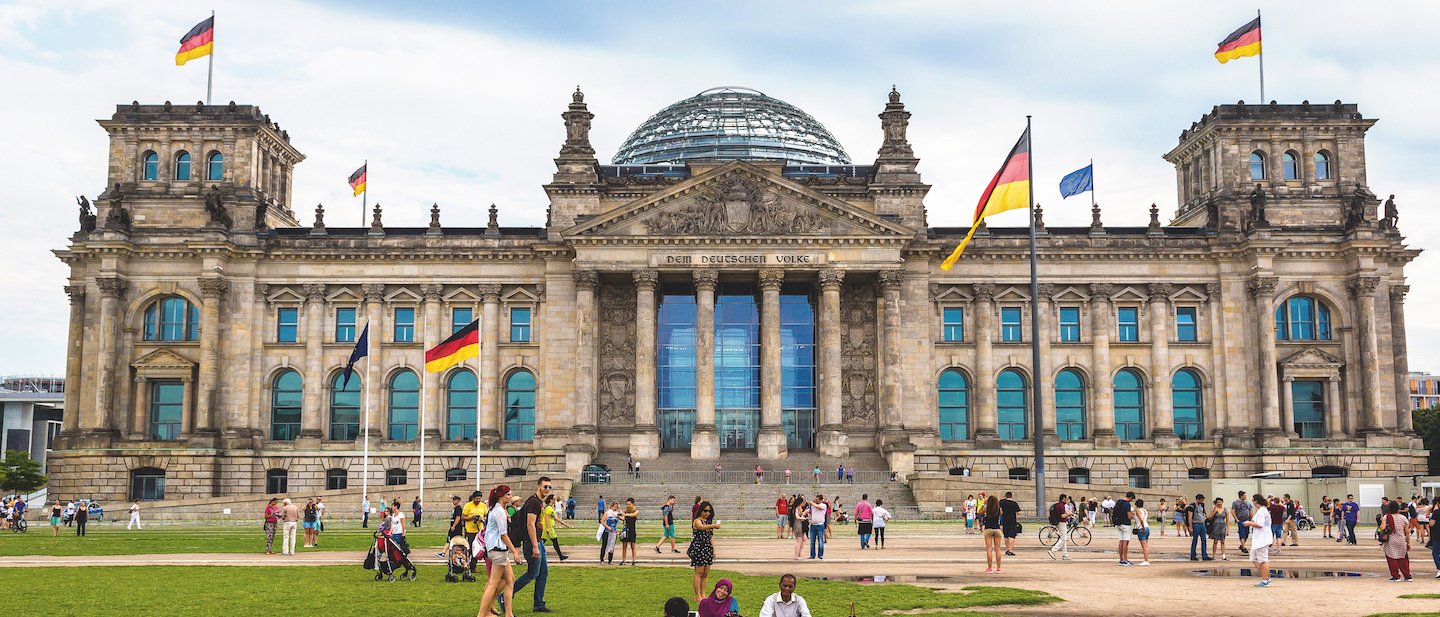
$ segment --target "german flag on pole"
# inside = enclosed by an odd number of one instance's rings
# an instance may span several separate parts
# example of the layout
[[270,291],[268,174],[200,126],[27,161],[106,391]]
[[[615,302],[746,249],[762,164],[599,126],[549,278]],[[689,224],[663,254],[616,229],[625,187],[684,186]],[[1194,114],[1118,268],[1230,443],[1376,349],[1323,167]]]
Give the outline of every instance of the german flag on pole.
[[466,359],[478,356],[479,350],[478,327],[478,319],[463,328],[447,339],[425,353],[425,364],[427,372],[440,372]]
[[1261,21],[1259,15],[1257,18],[1234,32],[1219,44],[1215,56],[1222,65],[1232,59],[1257,55],[1261,53]]
[[354,191],[353,196],[357,196],[366,191],[367,175],[368,162],[349,176],[348,182]]
[[183,65],[190,60],[212,54],[213,49],[214,21],[213,16],[201,22],[189,31],[181,40],[181,45],[176,57],[176,65]]
[[1004,163],[987,187],[977,205],[970,230],[964,239],[942,264],[942,269],[949,270],[958,259],[965,246],[969,243],[982,219],[987,216],[1014,209],[1030,207],[1029,129],[1027,128],[1006,159]]

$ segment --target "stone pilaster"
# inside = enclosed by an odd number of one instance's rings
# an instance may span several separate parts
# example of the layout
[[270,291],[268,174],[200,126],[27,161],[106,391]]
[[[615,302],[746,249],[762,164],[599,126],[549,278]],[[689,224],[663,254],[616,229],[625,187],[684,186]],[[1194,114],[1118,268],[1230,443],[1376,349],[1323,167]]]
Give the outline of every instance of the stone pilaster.
[[499,296],[501,292],[501,284],[481,284],[479,290],[482,300],[479,373],[480,389],[479,417],[477,422],[478,436],[483,447],[495,447],[499,443],[503,431],[499,391],[498,343],[499,329]]
[[[439,385],[441,374],[428,372],[422,368],[421,374],[425,405],[421,411],[422,434],[426,440],[440,440],[442,433],[442,404]],[[421,284],[419,288],[423,298],[423,348],[428,349],[435,346],[445,338],[440,335],[442,318],[441,299],[444,287],[439,284]]]
[[843,392],[840,299],[840,292],[845,272],[837,269],[826,269],[819,272],[821,290],[819,324],[819,401],[820,425],[817,437],[817,448],[822,457],[843,459],[849,455],[848,435],[843,424]]
[[1279,406],[1279,389],[1276,350],[1276,334],[1274,330],[1274,295],[1279,282],[1277,277],[1262,276],[1251,279],[1247,284],[1247,289],[1252,298],[1260,354],[1258,368],[1261,385],[1260,394],[1260,408],[1261,426],[1256,429],[1258,447],[1282,447],[1288,444],[1288,430],[1283,426]]
[[974,382],[976,395],[972,405],[976,410],[974,436],[977,448],[984,449],[998,448],[1000,444],[996,400],[994,362],[992,349],[993,331],[993,298],[995,287],[994,283],[978,283],[973,285],[976,349]]
[[762,270],[758,273],[761,292],[760,330],[761,338],[761,422],[756,453],[762,459],[778,459],[786,456],[787,441],[782,422],[781,393],[780,312],[780,292],[784,279],[784,270]]
[[[1044,369],[1036,368],[1033,372],[1040,385],[1040,400],[1045,403],[1039,406],[1043,411],[1040,433],[1048,446],[1059,447],[1054,390],[1053,370],[1049,362],[1052,336],[1052,331],[1050,318],[1055,312],[1054,301],[1054,283],[1041,283],[1037,286],[1039,300],[1037,312],[1032,317],[1037,322],[1039,334],[1037,341]],[[1038,222],[1039,216],[1038,209],[1036,215]]]
[[[380,400],[382,365],[381,344],[386,335],[384,331],[384,285],[375,283],[361,285],[366,302],[367,323],[365,327],[369,327],[367,356],[365,362],[362,404],[362,429],[361,438],[365,439],[368,430],[368,439],[376,445],[386,436],[384,416],[379,410],[384,408]],[[321,375],[315,375],[317,380],[325,378]]]
[[903,337],[901,309],[901,295],[905,274],[904,270],[885,270],[878,275],[882,297],[883,314],[882,318],[883,330],[880,353],[881,363],[881,385],[878,423],[880,427],[882,447],[906,440],[899,422],[904,403],[903,380],[904,367],[900,357]]
[[[1341,399],[1340,376],[1330,376],[1327,381],[1327,402],[1326,417],[1327,437],[1338,438],[1344,436],[1344,431],[1340,403]],[[1408,415],[1409,411],[1408,400],[1407,405],[1402,411]],[[1408,378],[1405,390],[1408,394]]]
[[1280,422],[1282,432],[1292,439],[1298,438],[1298,434],[1294,429],[1294,411],[1293,388],[1294,379],[1291,375],[1286,375],[1281,378],[1280,384],[1281,404],[1281,418]]
[[1397,428],[1403,435],[1415,435],[1409,395],[1408,380],[1409,373],[1404,306],[1404,298],[1409,289],[1409,285],[1390,285],[1389,290],[1389,305],[1391,349],[1395,388],[1395,404]]
[[1176,447],[1179,439],[1175,436],[1171,392],[1170,365],[1168,344],[1170,319],[1169,296],[1174,287],[1169,283],[1151,283],[1149,289],[1151,328],[1150,404],[1151,414],[1151,437],[1159,447]]
[[[306,284],[302,287],[306,295],[305,347],[306,351],[301,430],[298,436],[300,441],[311,440],[310,446],[316,446],[322,437],[328,405],[322,400],[326,378],[323,368],[323,349],[325,293],[326,286],[322,284]],[[368,366],[375,367],[379,360],[372,355],[366,359]],[[376,335],[372,332],[372,341]]]
[[572,273],[576,289],[575,321],[577,330],[575,368],[575,401],[576,430],[579,434],[592,436],[596,434],[596,391],[597,369],[596,342],[597,331],[596,290],[598,275],[595,271],[581,270]]
[[[84,354],[84,325],[85,321],[86,287],[82,285],[68,285],[63,288],[70,300],[70,315],[67,339],[66,383],[71,385],[65,391],[65,409],[69,411],[73,419],[82,417],[80,401],[82,365]],[[65,433],[75,433],[75,428],[67,428]]]
[[196,404],[194,408],[194,438],[212,438],[217,434],[216,423],[217,395],[219,368],[220,323],[220,306],[230,285],[225,279],[214,277],[202,277],[197,282],[202,295],[200,334],[199,378],[197,384]]
[[636,459],[649,459],[658,458],[660,449],[660,437],[656,424],[656,320],[657,316],[656,291],[658,280],[658,271],[646,269],[633,272],[632,276],[636,286],[637,304],[635,327],[636,354],[635,359],[636,374],[635,387],[635,423],[630,439],[630,452]]
[[1361,382],[1362,401],[1360,433],[1367,436],[1367,446],[1371,440],[1369,436],[1387,433],[1381,413],[1378,337],[1376,332],[1375,293],[1380,278],[1371,276],[1361,276],[1348,279],[1347,287],[1355,298],[1357,313],[1357,333],[1361,362]]
[[1225,359],[1225,340],[1222,317],[1223,307],[1222,286],[1218,283],[1206,283],[1206,289],[1209,302],[1207,307],[1210,323],[1209,337],[1211,342],[1211,375],[1207,384],[1211,392],[1210,405],[1203,407],[1208,417],[1212,437],[1222,437],[1228,427],[1228,396],[1226,390],[1229,382],[1227,378],[1228,368]]
[[125,279],[109,277],[95,279],[101,293],[99,350],[97,354],[98,374],[95,383],[95,395],[94,406],[87,415],[83,410],[79,420],[80,430],[101,435],[118,435],[118,419],[112,418],[115,392],[119,389],[116,383],[116,359],[120,341],[119,304],[130,286]]
[[697,459],[718,459],[720,450],[718,432],[715,422],[714,363],[714,327],[715,291],[718,280],[718,271],[706,269],[693,271],[697,305],[696,318],[696,419],[692,432],[691,457]]
[[1093,384],[1094,400],[1091,406],[1092,421],[1092,433],[1096,447],[1113,448],[1120,446],[1114,423],[1113,389],[1111,377],[1112,369],[1109,352],[1110,332],[1110,298],[1114,291],[1113,285],[1108,283],[1090,284]]

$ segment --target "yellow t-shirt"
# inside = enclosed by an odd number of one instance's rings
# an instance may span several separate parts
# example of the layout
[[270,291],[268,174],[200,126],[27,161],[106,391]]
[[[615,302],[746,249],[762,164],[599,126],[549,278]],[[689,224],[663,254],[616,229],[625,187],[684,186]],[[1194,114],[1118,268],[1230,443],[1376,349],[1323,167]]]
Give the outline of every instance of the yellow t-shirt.
[[485,519],[488,513],[488,506],[484,503],[477,504],[472,501],[466,503],[462,510],[462,517],[475,517],[465,521],[465,533],[479,533],[481,524]]

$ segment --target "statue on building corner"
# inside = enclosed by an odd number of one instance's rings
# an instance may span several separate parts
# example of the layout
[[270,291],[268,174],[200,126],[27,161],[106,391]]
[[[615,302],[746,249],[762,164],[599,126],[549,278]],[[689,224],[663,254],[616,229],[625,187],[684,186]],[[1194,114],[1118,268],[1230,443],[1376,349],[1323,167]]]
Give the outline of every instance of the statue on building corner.
[[253,227],[254,231],[258,233],[266,231],[268,226],[265,218],[268,210],[268,205],[266,201],[257,199],[254,210],[254,218]]
[[1372,196],[1361,183],[1356,182],[1354,191],[1349,199],[1345,203],[1345,226],[1346,230],[1352,230],[1364,224],[1366,219],[1365,212],[1368,200]]
[[220,226],[227,230],[231,228],[233,222],[228,212],[223,205],[222,197],[217,185],[212,185],[210,191],[205,194],[205,209],[209,217],[209,224]]
[[567,111],[562,113],[566,129],[566,140],[560,152],[562,157],[568,155],[586,157],[593,157],[595,153],[589,141],[589,134],[594,115],[589,112],[584,101],[584,96],[578,85]]
[[123,202],[120,198],[120,184],[116,182],[110,201],[110,205],[105,223],[105,228],[109,230],[119,231],[129,233],[131,226],[131,221],[129,213],[124,208]]
[[1384,204],[1384,217],[1380,223],[1380,229],[1384,231],[1398,231],[1398,210],[1394,203],[1394,196],[1392,193]]
[[97,216],[92,212],[91,205],[88,199],[84,195],[77,197],[77,203],[80,209],[79,215],[80,231],[87,234],[95,230]]
[[384,230],[381,218],[382,210],[380,204],[378,203],[372,208],[372,222],[369,229],[369,234],[384,234]]

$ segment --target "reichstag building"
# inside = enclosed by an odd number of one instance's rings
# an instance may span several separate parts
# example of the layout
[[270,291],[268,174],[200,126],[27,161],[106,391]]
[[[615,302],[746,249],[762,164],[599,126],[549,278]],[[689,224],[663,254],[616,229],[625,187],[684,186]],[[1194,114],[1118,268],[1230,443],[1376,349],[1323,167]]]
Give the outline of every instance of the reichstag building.
[[[884,142],[873,161],[858,165],[819,121],[792,105],[755,91],[729,87],[701,92],[649,117],[603,165],[589,139],[593,117],[578,90],[567,108],[544,227],[502,227],[493,208],[486,226],[449,226],[435,207],[428,228],[387,227],[376,205],[370,227],[327,227],[321,210],[300,212],[291,192],[294,169],[305,158],[270,117],[251,105],[121,105],[99,124],[110,134],[108,184],[95,199],[81,198],[80,228],[56,255],[70,267],[66,427],[50,458],[51,490],[106,499],[212,496],[360,486],[367,400],[371,484],[415,482],[424,427],[429,481],[499,477],[511,469],[573,476],[602,453],[688,461],[704,470],[732,452],[753,459],[879,457],[899,473],[1024,477],[1033,467],[1032,438],[1047,440],[1051,480],[1176,488],[1186,478],[1282,471],[1293,477],[1424,474],[1426,454],[1412,427],[1407,399],[1403,267],[1419,254],[1403,244],[1394,213],[1367,185],[1364,137],[1372,123],[1353,104],[1219,105],[1182,130],[1165,159],[1175,165],[1180,204],[1168,225],[1152,205],[1148,226],[1107,226],[1096,208],[1089,227],[1039,227],[1039,313],[1031,313],[1027,230],[983,228],[952,271],[938,267],[968,229],[929,226],[919,158],[906,137],[910,114],[894,90],[878,115]],[[424,372],[424,350],[478,318],[481,355],[441,373]],[[341,371],[366,323],[369,356],[346,384]],[[1031,321],[1038,320],[1043,370],[1031,367]],[[1029,385],[1037,378],[1044,398],[1038,436]]]

